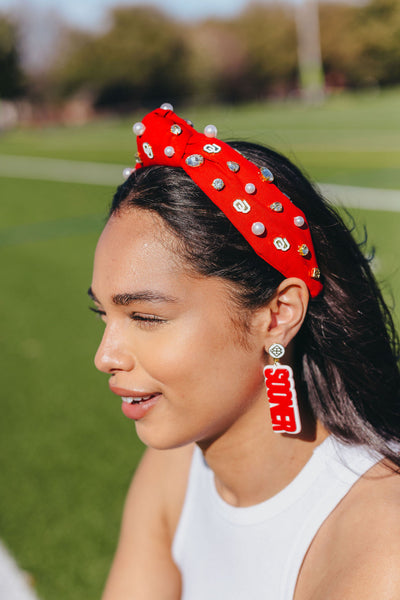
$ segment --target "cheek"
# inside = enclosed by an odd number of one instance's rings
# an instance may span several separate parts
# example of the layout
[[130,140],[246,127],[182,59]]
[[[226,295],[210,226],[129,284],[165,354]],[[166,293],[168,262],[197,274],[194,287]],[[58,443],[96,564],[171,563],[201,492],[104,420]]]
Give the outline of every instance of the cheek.
[[187,389],[201,392],[206,390],[210,395],[223,393],[234,394],[263,384],[262,370],[263,366],[260,358],[260,364],[254,349],[245,348],[232,338],[237,334],[230,322],[223,326],[201,320],[195,323],[168,324],[163,331],[156,335],[148,333],[141,346],[139,361],[148,374],[168,389],[176,384],[180,386],[172,391],[178,394],[186,394]]
[[207,357],[215,352],[206,341],[206,336],[184,327],[179,328],[172,325],[165,327],[163,332],[154,336],[150,334],[143,341],[137,354],[141,366],[155,379],[165,384],[172,383],[178,379],[184,378],[193,380],[197,378],[196,372],[206,369]]

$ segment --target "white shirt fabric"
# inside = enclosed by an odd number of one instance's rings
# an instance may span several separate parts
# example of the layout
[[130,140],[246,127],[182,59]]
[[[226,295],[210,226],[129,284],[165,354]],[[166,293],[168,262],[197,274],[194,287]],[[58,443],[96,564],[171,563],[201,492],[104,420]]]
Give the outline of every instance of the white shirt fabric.
[[249,507],[234,507],[226,503],[219,495],[215,487],[213,472],[207,465],[200,450],[196,447],[192,461],[184,505],[173,543],[173,557],[181,572],[183,585],[182,600],[292,600],[300,568],[308,548],[321,525],[359,478],[380,459],[363,446],[346,446],[330,436],[315,449],[311,458],[295,479],[283,490],[265,502]]

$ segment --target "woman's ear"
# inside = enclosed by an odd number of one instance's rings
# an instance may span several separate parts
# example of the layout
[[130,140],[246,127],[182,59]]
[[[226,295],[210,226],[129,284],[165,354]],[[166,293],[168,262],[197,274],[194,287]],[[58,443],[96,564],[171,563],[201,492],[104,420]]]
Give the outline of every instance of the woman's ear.
[[279,343],[286,347],[299,331],[304,321],[308,306],[309,298],[309,292],[305,282],[298,278],[288,278],[281,282],[276,291],[274,297],[268,305],[269,313],[269,323],[266,344],[275,343]]

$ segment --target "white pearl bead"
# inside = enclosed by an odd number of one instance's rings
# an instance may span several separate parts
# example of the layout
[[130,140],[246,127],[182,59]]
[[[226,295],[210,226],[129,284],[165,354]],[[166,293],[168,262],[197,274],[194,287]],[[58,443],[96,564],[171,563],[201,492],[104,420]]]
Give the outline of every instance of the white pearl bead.
[[204,129],[204,134],[207,136],[205,137],[213,138],[217,136],[217,129],[215,125],[209,124]]
[[172,157],[175,153],[175,149],[171,146],[166,146],[164,150],[164,154],[168,157]]
[[254,224],[253,222],[251,229],[253,234],[257,236],[262,236],[265,232],[266,229],[265,228],[264,224],[260,222],[255,222]]
[[296,216],[294,219],[294,224],[298,227],[300,228],[304,226],[305,222],[304,218],[301,216]]
[[160,108],[164,110],[169,110],[173,111],[174,109],[172,105],[173,104],[167,103],[163,103]]
[[254,194],[256,190],[256,186],[252,183],[248,183],[245,185],[245,189],[246,193],[250,194]]
[[125,180],[129,178],[132,173],[134,169],[128,167],[124,169],[122,173],[123,177]]
[[136,136],[140,136],[144,133],[146,128],[144,124],[140,122],[136,122],[133,126],[132,128],[134,133]]

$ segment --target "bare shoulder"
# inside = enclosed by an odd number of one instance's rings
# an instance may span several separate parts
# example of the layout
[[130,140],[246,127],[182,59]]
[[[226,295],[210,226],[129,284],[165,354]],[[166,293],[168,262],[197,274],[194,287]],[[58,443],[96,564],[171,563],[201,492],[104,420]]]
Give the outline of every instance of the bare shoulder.
[[304,561],[296,591],[295,600],[370,600],[378,598],[382,600],[400,600],[400,476],[381,463],[376,465],[358,481],[321,527],[310,548]]
[[181,591],[180,575],[171,557],[171,544],[183,504],[193,450],[192,445],[178,449],[161,451],[150,449],[146,450],[133,478],[125,503],[119,542],[102,600],[155,600],[161,598],[168,600],[179,600]]

